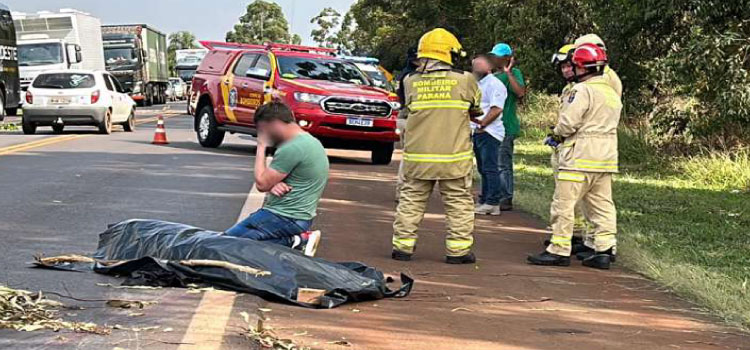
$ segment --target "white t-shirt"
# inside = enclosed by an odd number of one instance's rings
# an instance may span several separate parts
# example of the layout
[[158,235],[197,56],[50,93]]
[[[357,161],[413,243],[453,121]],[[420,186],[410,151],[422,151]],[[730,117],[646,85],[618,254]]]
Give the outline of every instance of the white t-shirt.
[[[504,84],[492,74],[489,74],[479,81],[479,86],[482,93],[482,97],[480,106],[484,113],[482,116],[476,119],[480,120],[484,119],[492,107],[503,108],[507,97],[507,90]],[[499,141],[503,140],[505,135],[505,131],[502,119],[502,112],[492,123],[483,129]],[[476,129],[480,126],[471,122],[472,129]]]

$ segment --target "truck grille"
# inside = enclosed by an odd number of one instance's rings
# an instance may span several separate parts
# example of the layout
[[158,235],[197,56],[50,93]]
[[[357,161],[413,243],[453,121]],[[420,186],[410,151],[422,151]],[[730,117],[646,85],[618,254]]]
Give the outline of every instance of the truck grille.
[[337,97],[329,97],[322,102],[322,108],[327,112],[333,114],[339,114],[363,116],[382,117],[386,117],[390,116],[392,109],[389,103],[385,101],[357,99],[352,99]]

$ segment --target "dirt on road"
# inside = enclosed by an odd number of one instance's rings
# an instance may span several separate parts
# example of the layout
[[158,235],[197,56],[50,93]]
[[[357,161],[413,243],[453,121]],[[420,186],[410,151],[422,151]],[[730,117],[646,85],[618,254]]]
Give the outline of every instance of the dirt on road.
[[736,329],[724,326],[720,322],[643,277],[617,267],[609,271],[592,270],[575,263],[569,268],[542,267],[526,265],[526,254],[540,251],[546,234],[546,224],[519,211],[507,212],[500,217],[480,217],[477,221],[475,250],[479,259],[475,265],[453,266],[444,263],[444,221],[438,194],[434,194],[420,232],[418,250],[412,262],[397,262],[390,259],[396,163],[386,168],[367,165],[367,153],[331,151],[332,159],[331,180],[323,199],[316,227],[325,233],[318,256],[335,261],[361,261],[393,274],[404,272],[417,279],[414,290],[408,298],[350,304],[331,310],[308,310],[293,306],[273,305],[269,323],[283,336],[295,339],[298,343],[318,349],[423,349],[436,350],[501,349],[505,350],[552,349],[750,349],[750,336]]

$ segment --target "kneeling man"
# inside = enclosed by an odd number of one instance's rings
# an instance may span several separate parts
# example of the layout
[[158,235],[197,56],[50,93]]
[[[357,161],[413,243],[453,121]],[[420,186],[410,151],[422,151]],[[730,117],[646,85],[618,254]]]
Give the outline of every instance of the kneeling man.
[[[259,107],[255,114],[255,124],[258,130],[258,137],[254,170],[255,185],[260,192],[266,193],[263,207],[226,231],[226,235],[271,242],[303,250],[306,255],[314,257],[320,238],[320,231],[309,232],[322,194],[328,180],[329,166],[327,155],[320,142],[298,126],[291,110],[281,102],[272,102]],[[265,155],[269,146],[278,148],[269,166],[266,165]]]

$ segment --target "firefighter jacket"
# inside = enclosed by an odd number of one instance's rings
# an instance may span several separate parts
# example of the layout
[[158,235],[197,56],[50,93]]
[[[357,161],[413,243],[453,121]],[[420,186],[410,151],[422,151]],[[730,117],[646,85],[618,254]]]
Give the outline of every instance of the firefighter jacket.
[[609,85],[613,88],[619,97],[622,97],[622,83],[617,73],[607,65],[604,70],[604,78]]
[[564,138],[564,142],[559,149],[559,170],[586,172],[602,172],[613,173],[618,172],[618,152],[617,129],[622,108],[622,104],[620,98],[604,76],[598,76],[574,85],[563,98],[563,103],[559,115],[558,123],[554,129],[554,133]]
[[404,174],[406,178],[425,180],[440,180],[461,178],[470,174],[473,167],[473,152],[470,127],[470,115],[482,115],[480,106],[481,92],[475,78],[471,73],[452,69],[451,65],[432,59],[425,59],[420,66],[404,80],[404,88],[407,123],[404,137],[405,141],[404,158]]

